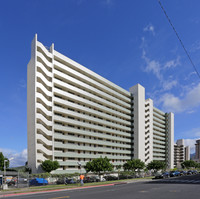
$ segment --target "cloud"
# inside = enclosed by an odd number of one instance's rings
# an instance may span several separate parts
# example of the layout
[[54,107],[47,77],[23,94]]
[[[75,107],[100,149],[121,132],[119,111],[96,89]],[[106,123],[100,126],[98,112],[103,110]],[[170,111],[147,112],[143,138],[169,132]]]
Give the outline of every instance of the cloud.
[[194,139],[184,139],[185,146],[189,146],[190,147],[190,151],[191,155],[193,153],[195,153],[195,145],[196,141],[198,138]]
[[176,80],[170,80],[168,81],[164,81],[163,83],[163,87],[164,91],[170,90],[178,84],[178,81]]
[[200,42],[198,39],[197,41],[193,43],[190,49],[190,52],[195,52],[200,50]]
[[186,80],[187,80],[191,78],[191,76],[196,75],[196,72],[194,71],[190,73],[183,79]]
[[144,70],[144,71],[150,73],[148,72],[152,72],[158,79],[162,81],[163,79],[163,78],[160,71],[161,71],[161,67],[159,62],[155,60],[150,60],[146,55],[146,53],[144,49],[143,48],[143,52],[142,57],[145,61],[146,62],[146,66]]
[[179,65],[180,65],[180,56],[178,56],[175,60],[171,60],[169,61],[164,64],[164,69],[173,68],[174,68]]
[[12,158],[14,159],[10,161],[10,167],[24,166],[26,161],[27,161],[27,149],[22,150],[24,151],[18,152],[17,151],[10,149],[0,148],[0,152],[2,152],[4,156],[8,158],[8,159]]
[[155,35],[155,31],[154,27],[151,23],[149,24],[145,27],[144,27],[143,31],[145,32],[149,32],[153,34],[153,37]]
[[[144,49],[144,45],[143,43],[142,45],[142,49],[143,47],[142,54],[142,59],[145,61],[146,65],[144,69],[144,71],[148,73],[152,72],[157,78],[159,80],[162,87],[162,91],[165,91],[170,90],[174,87],[177,86],[178,82],[177,80],[172,80],[173,76],[170,76],[168,80],[165,79],[163,75],[163,74],[165,71],[166,70],[173,68],[179,65],[180,63],[180,58],[178,57],[174,60],[167,61],[166,63],[162,64],[158,61],[153,59],[152,60],[146,56],[146,52]],[[144,43],[144,38],[142,38],[143,42]]]
[[162,104],[164,109],[170,111],[178,113],[178,112],[191,111],[192,111],[193,108],[200,106],[200,82],[199,84],[195,86],[189,90],[187,92],[183,98],[180,98],[171,93],[167,93],[162,96],[160,100]]

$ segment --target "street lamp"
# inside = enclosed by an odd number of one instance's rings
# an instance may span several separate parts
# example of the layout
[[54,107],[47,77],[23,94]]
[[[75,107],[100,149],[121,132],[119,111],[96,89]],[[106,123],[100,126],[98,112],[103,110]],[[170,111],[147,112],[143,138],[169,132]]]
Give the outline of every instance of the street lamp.
[[[8,162],[8,160],[7,159],[4,159],[4,185],[6,182],[6,162]],[[14,159],[13,157],[9,159],[9,161],[10,161]]]
[[7,162],[9,161],[5,159],[4,162],[4,185],[6,182],[6,162]]
[[80,176],[81,174],[81,162],[77,162],[78,166],[80,169]]

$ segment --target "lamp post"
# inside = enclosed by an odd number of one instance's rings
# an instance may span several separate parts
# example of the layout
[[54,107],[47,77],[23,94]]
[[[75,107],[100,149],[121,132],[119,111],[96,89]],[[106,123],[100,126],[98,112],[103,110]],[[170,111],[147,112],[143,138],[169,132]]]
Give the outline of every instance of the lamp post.
[[77,162],[78,166],[80,169],[80,176],[81,174],[81,162]]
[[[4,159],[4,184],[6,184],[6,162],[8,162],[8,160],[7,159]],[[9,161],[10,161],[14,159],[13,157],[9,159]]]
[[6,162],[8,162],[8,160],[6,158],[4,161],[4,184],[6,184]]

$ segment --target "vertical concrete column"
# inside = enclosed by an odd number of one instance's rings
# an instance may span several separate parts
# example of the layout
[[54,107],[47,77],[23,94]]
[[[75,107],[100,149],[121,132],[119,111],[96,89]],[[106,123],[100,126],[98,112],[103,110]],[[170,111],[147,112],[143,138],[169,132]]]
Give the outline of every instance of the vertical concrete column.
[[145,88],[143,87],[139,84],[136,85],[130,88],[130,91],[133,95],[133,108],[134,118],[133,116],[134,122],[133,121],[134,128],[134,159],[140,159],[145,162]]
[[50,52],[52,53],[52,158],[53,162],[55,160],[54,157],[54,104],[53,106],[54,100],[54,74],[53,76],[54,72],[54,44],[53,42],[50,48]]
[[28,64],[27,71],[27,142],[29,143],[28,146],[28,165],[32,170],[33,173],[36,172],[36,126],[35,127],[36,123],[36,108],[35,110],[36,102],[36,98],[35,94],[36,88],[35,82],[36,82],[36,61],[37,53],[36,55],[37,41],[37,33],[31,43],[31,59]]
[[149,158],[145,163],[147,164],[153,160],[153,100],[149,99],[147,101],[146,99],[146,103],[148,101],[149,106],[148,107],[149,111],[148,112],[149,115],[148,118],[145,118],[149,120],[148,124],[149,124],[148,132],[149,138],[148,137],[149,145],[148,151],[145,152],[149,152]]
[[166,116],[167,130],[166,128],[167,136],[167,142],[166,144],[167,152],[166,156],[167,160],[167,164],[169,165],[167,165],[169,169],[173,169],[174,167],[174,114],[172,113],[167,113]]

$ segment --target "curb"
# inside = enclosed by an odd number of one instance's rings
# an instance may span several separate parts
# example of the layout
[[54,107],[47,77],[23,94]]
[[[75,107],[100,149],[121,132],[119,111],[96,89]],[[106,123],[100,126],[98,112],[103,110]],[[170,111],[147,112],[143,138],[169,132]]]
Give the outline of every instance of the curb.
[[113,186],[116,184],[106,184],[104,185],[97,185],[93,186],[79,187],[75,188],[63,189],[58,189],[45,191],[31,192],[20,193],[4,194],[0,195],[0,198],[9,197],[15,196],[26,195],[30,195],[42,193],[46,193],[57,192],[66,191],[80,189],[94,188],[99,187],[109,186]]

